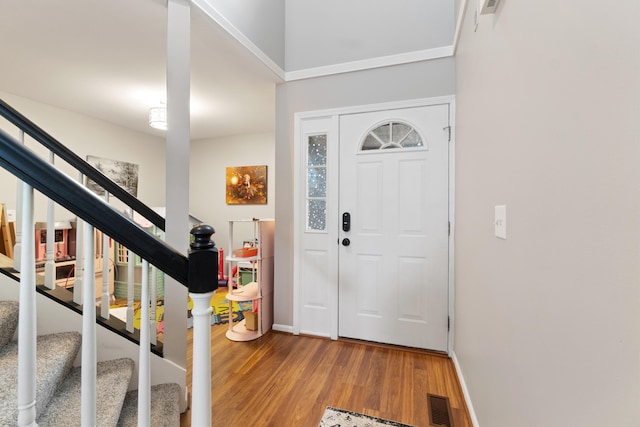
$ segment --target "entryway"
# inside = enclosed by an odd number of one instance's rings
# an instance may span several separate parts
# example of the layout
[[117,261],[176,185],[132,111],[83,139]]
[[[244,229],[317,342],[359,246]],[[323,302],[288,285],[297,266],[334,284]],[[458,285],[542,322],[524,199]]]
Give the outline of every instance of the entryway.
[[450,278],[450,134],[451,101],[395,108],[363,108],[362,112],[348,111],[299,117],[298,152],[298,204],[294,294],[294,332],[328,336],[335,339],[339,336],[446,352],[449,344]]

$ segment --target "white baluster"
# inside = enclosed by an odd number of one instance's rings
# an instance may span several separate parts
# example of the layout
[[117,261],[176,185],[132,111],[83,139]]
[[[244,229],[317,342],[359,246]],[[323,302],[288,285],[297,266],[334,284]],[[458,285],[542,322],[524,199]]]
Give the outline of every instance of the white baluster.
[[127,313],[126,330],[131,333],[135,332],[134,331],[134,283],[135,261],[135,254],[129,250],[127,250],[128,265],[127,276]]
[[156,267],[152,265],[151,268],[151,275],[150,292],[151,296],[150,313],[150,332],[151,330],[150,340],[153,345],[157,345],[157,326],[156,322],[157,300],[157,279],[158,273]]
[[95,297],[95,286],[91,285],[95,280],[95,275],[94,264],[95,260],[94,249],[94,227],[90,224],[85,222],[84,233],[84,283],[87,284],[83,292],[84,296],[83,301],[83,317],[81,371],[81,426],[96,426],[96,382],[97,366],[96,343],[96,327],[95,320],[96,316]]
[[83,262],[84,258],[83,248],[84,242],[83,238],[84,234],[84,222],[80,217],[76,217],[76,249],[75,272],[73,291],[73,302],[79,305],[82,305],[83,299],[83,286],[84,264]]
[[193,345],[192,384],[192,415],[191,424],[194,426],[211,426],[211,420],[211,314],[212,312],[211,301],[214,292],[206,293],[189,293],[193,303],[192,315],[193,319]]
[[[149,262],[143,259],[142,264],[141,299],[140,302],[141,307],[140,330],[139,361],[138,400],[138,426],[143,426],[145,427],[150,425],[150,408],[151,404],[150,395],[150,344],[149,335],[150,331],[149,318],[149,305],[150,301],[149,294]],[[191,424],[195,426],[199,424]]]
[[22,189],[21,226],[22,235],[26,243],[21,246],[21,263],[20,267],[21,275],[19,292],[20,296],[18,343],[18,426],[36,426],[36,380],[35,376],[36,368],[36,297],[35,266],[35,242],[33,204],[33,187],[23,182]]
[[[55,232],[55,204],[52,199],[48,199],[47,208],[46,244],[45,278],[44,284],[47,289],[55,289],[55,282],[56,276],[54,254]],[[54,163],[54,153],[50,150],[49,157],[49,162],[52,166]]]
[[[83,260],[83,238],[84,222],[80,217],[76,217],[76,250],[75,271],[73,293],[73,302],[81,306],[83,299],[83,277],[84,273]],[[80,172],[78,176],[78,182],[82,185],[84,185],[84,175]]]
[[[101,318],[109,319],[110,294],[109,293],[109,274],[110,252],[110,239],[107,235],[103,233],[103,255],[102,278],[101,310]],[[109,193],[105,191],[105,201],[109,204]]]
[[[53,248],[55,241],[55,204],[52,199],[47,199],[47,242],[45,247],[46,259],[44,266],[44,286],[48,289],[56,289],[56,263],[53,254]],[[49,163],[53,165],[55,157],[52,150],[49,153]]]
[[[14,254],[13,267],[16,271],[20,271],[21,265],[22,239],[22,232],[21,228],[22,224],[22,206],[23,182],[18,179],[17,182],[16,207],[16,239],[13,252]],[[19,140],[24,146],[24,131],[20,130],[19,133]]]

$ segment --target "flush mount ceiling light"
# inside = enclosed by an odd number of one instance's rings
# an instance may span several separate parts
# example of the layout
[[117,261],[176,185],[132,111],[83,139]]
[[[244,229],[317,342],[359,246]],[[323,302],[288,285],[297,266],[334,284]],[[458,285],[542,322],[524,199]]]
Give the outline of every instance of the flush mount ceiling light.
[[167,114],[165,106],[156,107],[150,108],[149,113],[149,125],[156,129],[167,130]]

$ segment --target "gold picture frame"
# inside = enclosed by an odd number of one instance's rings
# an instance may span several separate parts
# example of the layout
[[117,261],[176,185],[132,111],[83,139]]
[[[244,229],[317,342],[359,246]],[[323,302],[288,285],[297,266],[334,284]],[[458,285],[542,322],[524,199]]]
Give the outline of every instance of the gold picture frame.
[[226,168],[226,204],[231,205],[260,204],[267,204],[267,165],[260,165],[258,166],[239,166]]

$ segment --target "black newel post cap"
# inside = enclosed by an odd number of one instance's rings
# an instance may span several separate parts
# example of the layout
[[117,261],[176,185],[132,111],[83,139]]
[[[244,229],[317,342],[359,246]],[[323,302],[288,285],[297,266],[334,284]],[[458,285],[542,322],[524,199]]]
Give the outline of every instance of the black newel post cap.
[[202,224],[192,228],[193,241],[190,245],[189,258],[189,273],[188,277],[189,285],[189,291],[193,293],[205,293],[215,291],[218,287],[218,252],[211,237],[215,232],[212,226]]

